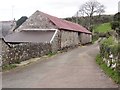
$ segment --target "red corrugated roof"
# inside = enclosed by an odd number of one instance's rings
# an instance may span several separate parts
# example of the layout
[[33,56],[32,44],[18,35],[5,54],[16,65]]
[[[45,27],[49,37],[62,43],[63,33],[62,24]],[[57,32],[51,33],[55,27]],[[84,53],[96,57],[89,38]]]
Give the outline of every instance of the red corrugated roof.
[[[89,33],[90,35],[91,32],[87,30],[87,29],[80,25],[69,21],[63,20],[59,18],[53,16],[43,13],[46,17],[50,19],[59,29],[62,29],[74,31],[86,33]],[[42,13],[42,12],[41,11],[41,13]]]

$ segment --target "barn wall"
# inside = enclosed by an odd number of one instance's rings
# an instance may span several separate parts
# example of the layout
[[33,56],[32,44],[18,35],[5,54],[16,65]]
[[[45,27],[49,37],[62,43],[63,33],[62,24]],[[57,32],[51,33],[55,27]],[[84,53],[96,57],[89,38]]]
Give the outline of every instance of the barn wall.
[[80,43],[78,35],[78,32],[67,31],[63,30],[58,30],[58,31],[53,40],[51,44],[53,45],[51,45],[52,47],[52,51],[55,52],[59,50],[72,47],[72,48],[76,46]]
[[91,34],[81,33],[80,36],[81,40],[81,44],[86,44],[91,42],[92,40],[92,35]]
[[77,45],[81,42],[79,42],[78,32],[67,31],[61,30],[61,48],[73,46]]
[[1,49],[2,41],[0,38],[0,67],[2,63],[2,53],[1,55],[2,51],[2,47]]
[[52,43],[51,41],[52,52],[58,52],[56,51],[60,50],[61,46],[61,39],[60,30],[57,30],[57,33],[55,34],[55,38],[54,36]]
[[2,39],[0,37],[0,67],[2,64]]
[[55,52],[62,49],[70,47],[68,48],[73,47],[74,47],[80,44],[85,44],[90,43],[92,39],[92,35],[90,34],[81,33],[69,31],[63,30],[58,30],[58,31],[53,40],[51,44],[52,44],[52,51]]
[[0,67],[2,64],[2,44],[4,44],[5,45],[4,50],[8,49],[7,48],[7,44],[6,46],[5,44],[1,38],[0,39]]

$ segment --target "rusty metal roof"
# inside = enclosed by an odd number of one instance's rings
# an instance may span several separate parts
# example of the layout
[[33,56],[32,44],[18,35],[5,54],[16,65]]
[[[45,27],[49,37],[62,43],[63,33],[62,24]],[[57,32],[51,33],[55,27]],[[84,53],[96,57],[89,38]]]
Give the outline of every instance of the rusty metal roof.
[[44,13],[39,11],[36,11],[42,13],[46,16],[46,17],[50,19],[52,23],[53,22],[58,28],[58,29],[62,29],[66,30],[75,31],[79,32],[88,33],[90,34],[91,32],[87,30],[87,29],[80,25],[69,21],[58,18]]
[[56,31],[36,31],[32,30],[34,31],[24,31],[13,33],[8,35],[4,38],[6,42],[10,42],[8,43],[13,42],[17,42],[15,43],[20,42],[18,43],[23,42],[38,42],[36,43],[44,42],[48,42],[49,43],[51,39],[55,32]]

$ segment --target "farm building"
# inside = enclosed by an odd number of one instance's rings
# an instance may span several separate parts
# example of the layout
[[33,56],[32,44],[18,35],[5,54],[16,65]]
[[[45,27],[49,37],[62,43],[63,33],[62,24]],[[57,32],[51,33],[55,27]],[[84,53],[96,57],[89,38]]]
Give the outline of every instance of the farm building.
[[85,44],[91,42],[91,38],[92,38],[91,32],[90,32],[85,28],[77,24],[64,20],[61,19],[44,13],[39,11],[37,11],[29,17],[22,25],[15,30],[15,33],[10,34],[5,37],[5,41],[9,43],[12,43],[16,44],[17,43],[32,42],[36,43],[35,42],[39,43],[43,42],[47,43],[46,42],[51,44],[53,52],[63,48],[80,44]]
[[4,37],[12,32],[13,28],[15,28],[16,24],[16,21],[14,20],[10,20],[12,21],[0,21],[1,28],[0,31],[3,37]]
[[6,65],[16,63],[27,60],[33,58],[39,57],[50,53],[53,52],[57,52],[57,51],[65,48],[74,47],[80,44],[85,44],[91,42],[92,35],[91,34],[87,29],[77,24],[52,16],[39,11],[37,11],[29,17],[26,21],[11,33],[10,33],[4,37],[4,42],[5,40],[3,47],[5,47],[5,49],[2,54],[2,60],[3,66]]

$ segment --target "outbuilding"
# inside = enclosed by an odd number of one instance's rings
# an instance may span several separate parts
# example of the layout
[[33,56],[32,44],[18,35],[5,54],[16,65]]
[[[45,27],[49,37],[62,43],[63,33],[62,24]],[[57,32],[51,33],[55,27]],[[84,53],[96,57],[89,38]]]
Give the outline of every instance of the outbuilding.
[[54,51],[56,51],[66,47],[75,46],[81,44],[85,44],[91,42],[92,37],[91,32],[87,30],[87,29],[82,26],[78,24],[61,19],[47,14],[39,11],[37,11],[29,17],[23,24],[14,31],[14,33],[10,34],[5,37],[5,41],[9,43],[22,43],[26,42],[41,43],[46,43],[46,42],[51,44],[53,52]]

